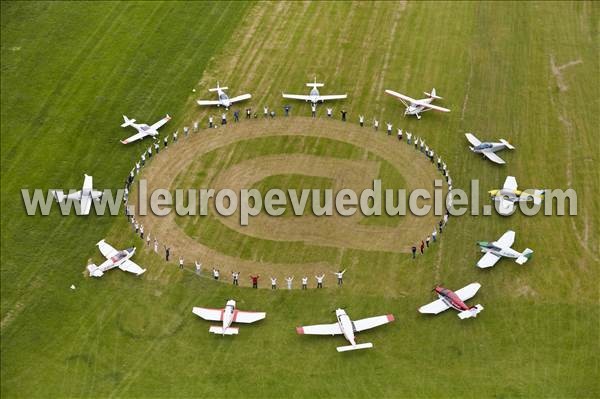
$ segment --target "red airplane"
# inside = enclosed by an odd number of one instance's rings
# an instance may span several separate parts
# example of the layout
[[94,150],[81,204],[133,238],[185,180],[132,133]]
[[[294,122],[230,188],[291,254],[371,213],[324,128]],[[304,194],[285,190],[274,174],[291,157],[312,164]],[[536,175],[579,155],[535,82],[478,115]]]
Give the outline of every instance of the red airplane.
[[477,283],[472,283],[454,292],[446,288],[440,286],[436,286],[433,291],[437,293],[439,299],[419,308],[419,313],[432,314],[438,314],[450,308],[453,308],[459,312],[458,317],[462,319],[476,317],[478,313],[484,309],[482,305],[478,304],[474,306],[468,306],[463,302],[473,297],[481,287],[481,284]]

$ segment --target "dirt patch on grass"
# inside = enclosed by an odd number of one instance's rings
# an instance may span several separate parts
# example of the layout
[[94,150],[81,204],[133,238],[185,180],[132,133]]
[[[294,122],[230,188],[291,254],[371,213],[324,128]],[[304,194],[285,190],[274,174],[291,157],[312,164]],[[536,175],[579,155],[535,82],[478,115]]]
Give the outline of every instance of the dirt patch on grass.
[[[393,137],[351,124],[332,120],[291,117],[289,118],[247,120],[216,129],[202,131],[164,150],[147,165],[141,177],[148,179],[148,192],[158,188],[173,188],[179,172],[195,173],[194,162],[203,154],[237,142],[254,138],[278,136],[300,136],[325,137],[352,144],[369,151],[391,164],[405,179],[407,190],[433,187],[433,180],[440,177],[435,168],[420,152]],[[407,252],[411,244],[430,233],[438,218],[433,215],[422,217],[404,216],[396,227],[383,227],[358,224],[362,216],[345,218],[340,216],[287,218],[263,215],[252,219],[248,227],[239,226],[239,217],[218,218],[223,224],[243,235],[248,235],[270,240],[302,241],[318,245],[380,251]],[[217,172],[214,188],[250,188],[251,184],[273,174],[297,173],[334,178],[336,189],[343,184],[355,189],[370,187],[377,174],[378,162],[374,161],[321,157],[304,154],[262,156]],[[277,271],[293,274],[299,270],[308,275],[339,267],[322,261],[306,264],[287,264],[283,253],[279,263],[245,260],[223,254],[187,235],[175,221],[175,217],[172,213],[164,218],[153,215],[137,217],[148,232],[172,248],[175,256],[183,256],[188,263],[195,259],[201,260],[206,268],[218,264],[222,270],[239,270],[245,273],[260,273],[265,276]],[[135,191],[131,203],[137,203]]]

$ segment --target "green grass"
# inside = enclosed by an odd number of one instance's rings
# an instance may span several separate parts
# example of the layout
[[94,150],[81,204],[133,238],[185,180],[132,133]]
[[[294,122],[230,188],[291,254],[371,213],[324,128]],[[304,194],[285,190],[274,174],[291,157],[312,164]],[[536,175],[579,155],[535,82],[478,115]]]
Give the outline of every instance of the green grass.
[[[360,397],[600,397],[598,279],[600,218],[598,158],[598,5],[594,3],[408,3],[404,9],[396,3],[75,3],[3,2],[1,10],[1,282],[1,393],[3,397]],[[515,175],[523,187],[572,187],[578,191],[578,217],[464,217],[452,219],[440,242],[414,262],[407,255],[345,250],[338,264],[352,264],[344,289],[301,292],[238,289],[181,271],[142,250],[135,259],[150,270],[140,280],[114,270],[97,281],[82,276],[86,258],[101,259],[93,244],[108,234],[116,246],[143,244],[132,236],[123,217],[26,217],[19,192],[21,188],[79,187],[83,172],[94,174],[96,187],[120,187],[134,160],[148,143],[123,146],[117,141],[129,132],[119,127],[122,114],[152,123],[168,112],[175,118],[165,127],[166,134],[208,113],[194,109],[190,90],[200,79],[202,94],[217,77],[234,92],[248,90],[253,94],[252,107],[282,106],[281,90],[298,91],[316,74],[327,83],[323,93],[348,91],[349,100],[334,105],[336,113],[343,105],[355,123],[359,112],[393,122],[421,136],[447,161],[457,187],[466,187],[471,178],[480,178],[480,192],[500,186],[507,174]],[[360,340],[374,342],[375,350],[338,354],[334,348],[344,343],[343,338],[296,336],[296,324],[333,322],[331,310],[344,305],[353,318],[392,311],[397,323],[362,334]],[[475,300],[486,308],[477,320],[461,321],[451,312],[435,317],[421,317],[415,309],[433,298],[429,291],[436,282],[453,288],[477,280],[484,286]],[[219,306],[230,296],[237,299],[241,308],[267,311],[268,319],[254,326],[241,326],[240,335],[229,340],[207,334],[208,325],[191,314],[192,305]],[[506,260],[485,273],[473,267],[479,255],[473,241],[496,238],[509,227],[517,232],[516,248],[532,247],[536,256],[523,267]],[[387,87],[415,96],[435,85],[451,114],[426,113],[421,121],[401,118],[399,104],[382,92]],[[501,169],[466,151],[465,131],[490,139],[507,138],[518,147],[514,152],[501,154],[509,164]],[[561,70],[567,90],[560,90],[551,68],[551,58],[558,66],[581,58],[582,63]],[[228,244],[240,252],[252,250],[253,242],[236,242]],[[307,104],[293,103],[292,113],[309,115]],[[331,254],[318,250],[309,256],[329,260]]]

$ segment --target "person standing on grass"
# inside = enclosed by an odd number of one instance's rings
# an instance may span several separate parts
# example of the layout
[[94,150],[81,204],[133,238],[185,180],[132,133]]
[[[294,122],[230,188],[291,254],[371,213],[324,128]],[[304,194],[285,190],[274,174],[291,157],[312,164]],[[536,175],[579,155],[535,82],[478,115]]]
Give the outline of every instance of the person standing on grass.
[[332,108],[327,108],[327,115],[330,119],[332,116]]
[[386,123],[387,129],[387,135],[390,136],[391,136],[392,132],[393,125],[391,125],[393,124],[388,122]]
[[189,127],[185,126],[186,127],[183,127],[184,136],[187,137],[188,137],[189,133]]
[[277,278],[272,276],[270,278],[271,284],[271,288],[272,290],[276,290],[277,286]]
[[429,244],[430,244],[431,237],[428,235],[425,242],[426,243],[426,247],[429,248]]
[[323,282],[325,275],[326,274],[323,274],[319,276],[315,276],[315,277],[317,281],[317,288],[323,288]]
[[412,254],[412,258],[415,259],[416,257],[416,253],[417,249],[416,246],[413,245],[411,248]]
[[316,104],[312,103],[311,106],[311,113],[313,118],[317,117],[316,116]]
[[302,278],[302,290],[306,290],[307,288],[308,278],[309,277],[305,276],[303,277]]
[[165,252],[165,258],[167,262],[169,261],[170,253],[170,247],[168,247],[164,246]]
[[135,230],[136,236],[139,232],[139,224],[136,220],[134,223]]
[[152,145],[149,146],[151,147],[148,147],[147,151],[148,157],[150,160],[152,157]]
[[179,268],[182,269],[183,269],[184,265],[184,260],[182,256],[180,256],[179,259]]
[[142,154],[140,158],[141,162],[141,166],[143,167],[145,166],[146,156],[145,158],[145,154],[146,153]]
[[437,230],[434,226],[434,228],[432,232],[432,236],[431,234],[434,243],[436,242],[437,234]]
[[214,125],[214,122],[213,117],[211,114],[208,119],[209,127],[210,128],[212,129]]
[[363,115],[359,115],[359,123],[362,128],[364,125],[364,117]]
[[178,139],[178,128],[173,134],[173,143],[176,143]]
[[154,252],[157,253],[158,253],[158,241],[156,237],[154,239]]
[[142,223],[140,226],[139,232],[140,230],[140,237],[143,241],[144,237],[144,228]]
[[377,133],[379,125],[379,121],[376,119],[374,119],[374,129]]
[[401,141],[403,137],[403,132],[401,128],[398,128],[397,131],[397,136],[399,141]]
[[232,284],[236,286],[240,285],[239,284],[239,276],[240,272],[239,271],[237,272],[232,272]]
[[193,128],[194,132],[198,132],[199,127],[199,123],[198,121],[194,121],[193,126]]
[[199,275],[201,274],[201,270],[202,264],[196,260],[195,261],[195,270],[197,275]]
[[420,252],[423,256],[424,252],[425,244],[423,240],[421,240],[420,248]]
[[268,106],[264,106],[263,110],[263,114],[264,118],[267,118],[269,114],[269,108]]
[[246,119],[250,119],[251,117],[251,108],[247,108],[246,111]]
[[292,289],[292,284],[294,277],[295,276],[289,276],[285,278],[287,285],[287,289],[290,290]]
[[343,109],[340,111],[341,115],[341,119],[344,123],[346,121],[346,117],[347,111],[344,109]]
[[226,125],[227,123],[227,117],[226,113],[222,113],[221,118],[221,125]]
[[150,234],[148,234],[146,239],[146,243],[149,248],[150,245],[150,240],[151,242]]
[[406,134],[407,140],[407,144],[410,145],[411,145],[412,133],[411,133],[407,131]]
[[342,270],[344,271],[340,270],[337,272],[333,272],[333,274],[335,274],[337,278],[337,282],[338,286],[342,286],[343,284],[343,275],[346,271],[346,269]]
[[154,146],[154,147],[156,154],[159,154],[160,146],[158,143],[158,142],[155,141]]
[[257,289],[258,287],[258,281],[260,276],[258,274],[255,276],[250,275],[250,279],[252,280],[252,288]]
[[233,116],[234,114],[234,122],[239,122],[239,110],[235,110]]
[[213,273],[213,279],[215,280],[219,280],[220,275],[220,271],[217,269],[213,267],[212,271]]
[[167,137],[166,135],[163,141],[164,147],[164,149],[167,149],[168,145],[168,136],[169,138],[168,134]]
[[137,162],[135,163],[136,173],[137,174],[139,174],[140,170],[140,164],[141,163]]
[[291,108],[290,106],[286,104],[284,107],[285,116],[287,117],[289,116],[289,112]]

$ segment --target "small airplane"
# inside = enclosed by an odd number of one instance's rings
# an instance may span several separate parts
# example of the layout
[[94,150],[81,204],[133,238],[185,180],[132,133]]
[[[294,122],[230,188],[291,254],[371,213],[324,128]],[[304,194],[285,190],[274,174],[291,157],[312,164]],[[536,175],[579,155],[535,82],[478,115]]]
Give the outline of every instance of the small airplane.
[[351,345],[345,346],[341,346],[336,348],[338,352],[342,352],[360,349],[372,348],[374,344],[370,343],[356,344],[355,339],[355,333],[377,327],[394,321],[394,316],[391,314],[373,317],[352,321],[346,313],[344,309],[339,308],[335,310],[337,319],[337,323],[306,326],[296,328],[297,334],[322,335],[338,335],[343,334],[345,338],[349,341]]
[[101,253],[108,259],[99,266],[92,264],[88,265],[87,269],[91,277],[100,277],[107,271],[116,267],[124,271],[132,273],[138,276],[144,273],[147,269],[143,269],[138,265],[130,260],[135,253],[136,247],[129,248],[119,251],[107,243],[103,239],[96,244]]
[[458,316],[461,319],[476,317],[478,313],[484,309],[482,305],[478,304],[470,307],[463,302],[473,297],[481,287],[481,284],[477,283],[472,283],[454,292],[438,285],[433,289],[437,294],[439,299],[421,307],[417,310],[421,313],[426,314],[438,314],[450,308],[454,308],[455,310],[459,311]]
[[244,94],[231,98],[229,98],[225,92],[229,87],[220,87],[217,81],[217,88],[211,88],[207,91],[212,92],[217,92],[218,100],[213,101],[209,100],[196,100],[197,104],[201,106],[213,105],[222,106],[228,109],[233,103],[249,99],[251,98],[251,94]]
[[222,321],[222,326],[212,326],[208,329],[210,333],[226,335],[237,335],[239,329],[235,327],[230,327],[233,322],[240,323],[253,323],[263,319],[267,316],[265,312],[240,311],[236,307],[236,301],[232,299],[227,301],[224,309],[216,309],[197,307],[193,307],[193,313],[205,320],[214,321]]
[[515,176],[508,176],[505,181],[502,189],[496,189],[488,192],[494,201],[499,201],[500,205],[498,211],[501,215],[506,216],[511,215],[514,211],[517,202],[522,201],[529,201],[533,200],[534,204],[538,205],[541,204],[543,197],[544,190],[535,189],[533,193],[529,193],[517,190],[518,186]]
[[493,267],[501,257],[516,258],[516,263],[522,265],[530,259],[534,251],[528,248],[527,248],[521,253],[511,248],[515,239],[515,232],[511,230],[507,230],[498,240],[493,242],[481,241],[476,243],[485,254],[478,262],[477,265],[480,268],[486,268]]
[[135,128],[138,132],[138,133],[124,140],[121,140],[121,143],[126,144],[145,138],[147,136],[151,136],[153,137],[159,135],[158,129],[168,122],[172,118],[167,114],[164,118],[154,124],[150,126],[146,124],[136,124],[136,119],[129,119],[127,116],[123,115],[124,122],[120,127],[126,127],[131,126]]
[[338,95],[320,95],[318,87],[323,87],[325,83],[317,83],[315,75],[314,83],[306,83],[306,86],[311,87],[309,95],[304,95],[290,94],[282,93],[283,98],[302,100],[316,104],[319,102],[323,103],[324,101],[342,99],[346,99],[348,94]]
[[472,133],[466,133],[465,135],[467,139],[474,147],[469,147],[471,151],[475,153],[479,153],[483,155],[493,162],[500,164],[505,164],[505,161],[494,153],[507,148],[511,150],[516,149],[509,142],[504,139],[500,139],[500,142],[482,142],[476,138]]
[[101,197],[103,193],[102,191],[93,190],[93,177],[86,174],[84,174],[84,181],[83,185],[82,190],[67,195],[66,196],[62,190],[51,190],[56,200],[60,202],[66,199],[76,200],[80,202],[81,215],[88,215],[91,209],[92,201]]
[[406,108],[404,114],[405,115],[415,115],[417,119],[421,119],[421,113],[431,110],[435,110],[443,112],[450,112],[449,109],[438,106],[431,104],[434,99],[442,99],[442,97],[436,95],[436,90],[434,87],[430,93],[424,92],[424,94],[429,97],[422,99],[414,99],[403,94],[390,90],[385,90],[386,93],[400,99],[400,100]]

